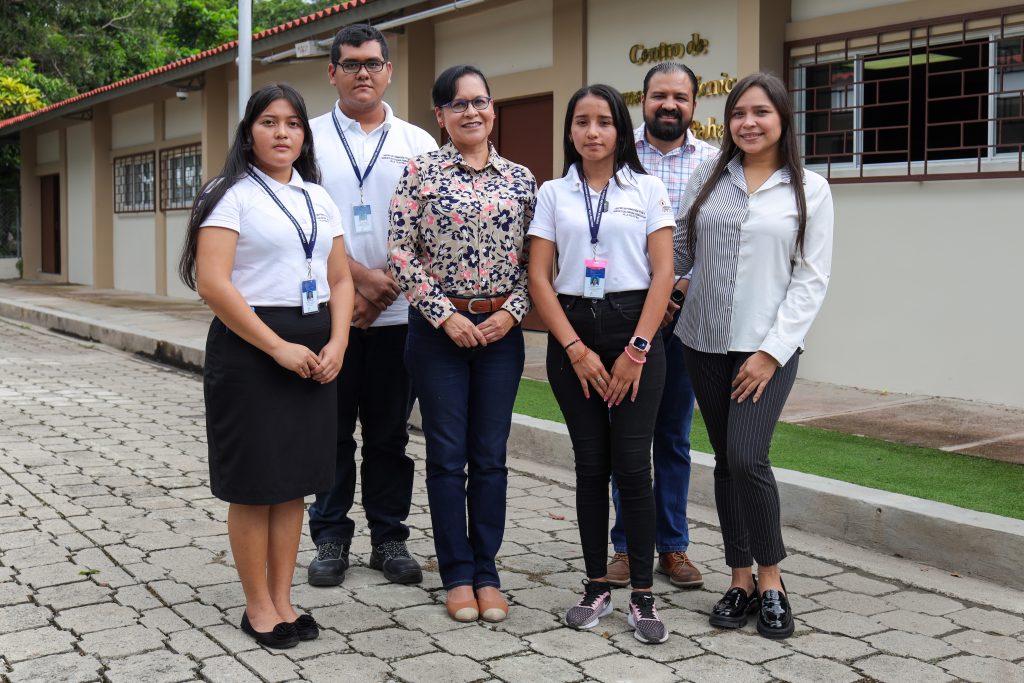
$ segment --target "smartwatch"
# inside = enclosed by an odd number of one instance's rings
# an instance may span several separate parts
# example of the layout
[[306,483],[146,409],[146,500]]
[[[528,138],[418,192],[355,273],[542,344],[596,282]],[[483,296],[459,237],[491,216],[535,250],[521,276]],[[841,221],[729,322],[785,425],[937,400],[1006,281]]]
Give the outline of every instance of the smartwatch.
[[650,341],[640,336],[634,336],[629,340],[629,345],[641,353],[645,353],[650,349]]

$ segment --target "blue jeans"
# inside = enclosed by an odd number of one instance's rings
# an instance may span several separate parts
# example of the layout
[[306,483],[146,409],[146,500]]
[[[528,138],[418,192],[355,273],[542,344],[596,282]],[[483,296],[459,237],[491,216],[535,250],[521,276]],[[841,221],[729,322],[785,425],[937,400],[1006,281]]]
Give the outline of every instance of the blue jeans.
[[[664,553],[688,550],[689,538],[686,513],[690,475],[690,434],[694,408],[694,394],[684,362],[682,341],[672,333],[679,316],[677,311],[676,318],[661,331],[664,344],[666,360],[665,386],[658,413],[653,442],[653,462],[656,521],[655,544],[657,552]],[[619,493],[613,476],[612,491],[616,520],[610,532],[611,541],[616,552],[627,552],[626,534],[621,523]]]
[[[523,333],[517,325],[500,341],[471,349],[457,347],[442,328],[436,329],[412,308],[405,356],[419,402],[426,445],[426,483],[439,573],[446,591],[460,585],[501,586],[494,560],[503,540],[507,487],[506,448],[511,426],[511,416],[525,361]],[[477,325],[488,315],[462,314]]]

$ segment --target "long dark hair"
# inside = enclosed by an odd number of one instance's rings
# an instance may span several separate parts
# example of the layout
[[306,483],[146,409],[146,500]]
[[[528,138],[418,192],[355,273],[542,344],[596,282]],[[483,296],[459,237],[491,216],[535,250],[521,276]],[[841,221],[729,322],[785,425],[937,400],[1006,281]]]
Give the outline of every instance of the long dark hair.
[[602,84],[595,84],[581,88],[575,92],[568,102],[565,118],[563,136],[563,146],[564,160],[563,175],[569,172],[573,165],[580,163],[582,168],[582,158],[571,138],[571,131],[575,108],[581,99],[590,95],[601,98],[608,103],[617,135],[614,153],[614,172],[617,173],[623,166],[627,166],[636,174],[647,174],[639,159],[636,150],[630,116],[622,95],[613,87]]
[[783,168],[789,172],[798,210],[797,248],[802,255],[807,216],[806,199],[803,184],[803,168],[796,138],[793,109],[784,83],[775,74],[760,72],[746,76],[735,85],[726,100],[725,109],[726,126],[720,153],[706,181],[698,193],[686,216],[687,234],[687,246],[691,256],[695,254],[696,242],[696,220],[701,207],[715,187],[730,161],[738,154],[742,154],[732,137],[729,122],[738,100],[746,91],[755,86],[763,89],[780,117],[781,123],[781,135],[779,141],[779,154]]
[[292,86],[284,83],[266,85],[251,95],[247,103],[245,113],[236,130],[234,139],[222,169],[218,175],[203,185],[194,201],[188,225],[188,229],[178,266],[178,273],[183,283],[193,290],[197,290],[196,273],[196,255],[199,230],[214,208],[221,200],[227,191],[245,175],[250,165],[257,165],[253,149],[252,129],[257,119],[275,100],[284,99],[293,107],[303,126],[304,137],[298,158],[293,163],[293,167],[305,181],[319,183],[321,178],[314,151],[312,132],[303,98]]

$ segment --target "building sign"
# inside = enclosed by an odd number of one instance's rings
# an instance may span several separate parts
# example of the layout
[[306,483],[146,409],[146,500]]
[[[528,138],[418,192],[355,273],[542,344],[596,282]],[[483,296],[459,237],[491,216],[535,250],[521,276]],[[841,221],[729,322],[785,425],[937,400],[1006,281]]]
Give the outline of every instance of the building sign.
[[636,44],[631,47],[628,54],[630,63],[639,65],[665,61],[681,58],[685,55],[695,56],[707,54],[710,42],[698,33],[693,33],[690,40],[685,43],[670,43],[661,42],[658,46],[649,48],[641,44]]

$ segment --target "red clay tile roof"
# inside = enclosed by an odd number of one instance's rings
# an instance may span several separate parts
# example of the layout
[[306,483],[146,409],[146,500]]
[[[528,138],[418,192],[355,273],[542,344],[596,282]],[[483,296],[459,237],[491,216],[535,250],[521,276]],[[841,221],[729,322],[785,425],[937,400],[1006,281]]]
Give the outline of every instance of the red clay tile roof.
[[[0,121],[0,131],[6,127],[89,98],[148,78],[180,68],[236,48],[239,41],[235,40],[196,54],[98,88],[93,90],[21,115]],[[252,39],[254,43],[260,40],[322,19],[372,1],[373,0],[347,0],[337,5],[254,34]]]

